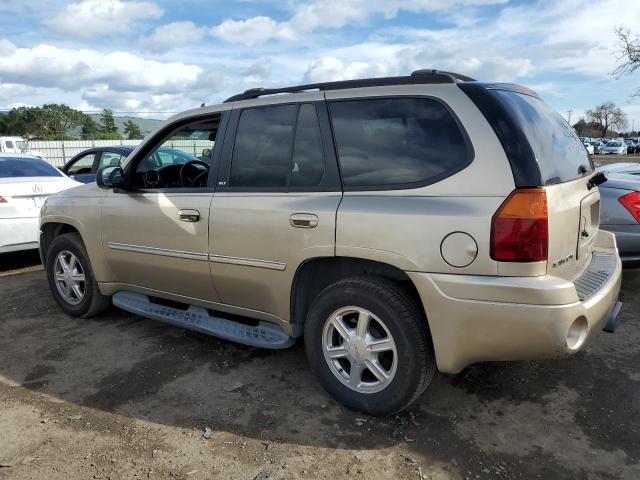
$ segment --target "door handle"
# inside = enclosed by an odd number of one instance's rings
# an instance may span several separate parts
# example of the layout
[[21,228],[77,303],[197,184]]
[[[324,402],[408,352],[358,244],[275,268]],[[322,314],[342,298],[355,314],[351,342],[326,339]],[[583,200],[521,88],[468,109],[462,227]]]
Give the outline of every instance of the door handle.
[[180,220],[182,221],[189,222],[195,222],[199,221],[200,217],[200,213],[198,210],[192,209],[184,209],[178,211],[178,215]]
[[315,214],[297,213],[290,216],[290,222],[291,226],[298,228],[315,228],[318,224],[318,218]]

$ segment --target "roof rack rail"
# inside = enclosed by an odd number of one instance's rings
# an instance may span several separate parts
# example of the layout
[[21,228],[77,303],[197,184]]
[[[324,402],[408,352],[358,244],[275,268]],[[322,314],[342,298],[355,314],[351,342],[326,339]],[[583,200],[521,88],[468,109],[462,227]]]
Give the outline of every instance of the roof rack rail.
[[262,96],[279,94],[284,93],[297,93],[310,90],[317,90],[322,91],[364,87],[419,84],[432,84],[455,83],[462,81],[476,81],[472,78],[456,73],[427,69],[413,71],[409,76],[386,77],[349,80],[307,84],[280,88],[255,88],[249,89],[242,93],[230,97],[223,102],[225,103],[258,98]]

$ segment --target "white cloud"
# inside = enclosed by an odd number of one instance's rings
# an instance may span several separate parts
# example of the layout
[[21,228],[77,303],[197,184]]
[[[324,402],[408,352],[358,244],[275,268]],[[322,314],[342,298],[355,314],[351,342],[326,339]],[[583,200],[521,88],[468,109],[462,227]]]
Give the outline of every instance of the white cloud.
[[336,57],[326,56],[311,62],[304,76],[304,82],[313,83],[331,81],[347,80],[359,78],[387,76],[391,74],[397,68],[387,63],[381,62],[364,62],[360,61],[344,62]]
[[463,8],[471,6],[499,4],[507,3],[509,0],[398,0],[394,1],[382,0],[317,0],[308,4],[302,4],[296,8],[292,17],[286,21],[278,22],[269,17],[261,16],[252,17],[244,20],[235,20],[227,19],[219,25],[211,29],[211,34],[231,43],[238,43],[250,46],[270,39],[293,40],[319,29],[340,28],[348,24],[361,22],[376,14],[389,18],[397,16],[400,11],[416,12],[439,11],[446,11],[456,7]]
[[34,88],[26,85],[9,83],[0,83],[0,101],[4,102],[13,99],[17,97],[23,97],[31,95],[35,92]]
[[142,45],[148,50],[155,53],[163,53],[180,46],[198,41],[202,39],[206,32],[205,28],[197,27],[192,21],[184,21],[170,23],[156,28],[152,34],[142,39]]
[[276,38],[284,40],[294,39],[297,35],[286,23],[278,22],[266,16],[258,16],[243,20],[236,21],[228,19],[210,30],[211,34],[230,43],[238,43],[250,46],[263,42],[272,38]]
[[[105,53],[89,49],[64,49],[45,44],[29,48],[14,48],[11,54],[0,56],[0,85],[6,88],[7,94],[1,95],[5,100],[18,100],[25,92],[22,87],[45,89],[52,88],[62,92],[78,92],[81,98],[93,106],[129,109],[188,108],[210,100],[211,96],[225,86],[227,81],[223,69],[205,69],[197,65],[178,62],[162,62],[148,59],[125,52],[115,52]],[[13,98],[7,92],[14,90]],[[0,46],[6,45],[0,40]]]
[[101,0],[84,0],[67,5],[64,9],[43,23],[54,31],[76,38],[89,38],[128,32],[136,21],[147,18],[160,18],[163,14],[163,9],[153,2],[143,1]]
[[272,61],[268,58],[263,58],[265,59],[260,59],[250,65],[243,73],[246,78],[251,80],[258,79],[266,79],[271,76],[272,68]]

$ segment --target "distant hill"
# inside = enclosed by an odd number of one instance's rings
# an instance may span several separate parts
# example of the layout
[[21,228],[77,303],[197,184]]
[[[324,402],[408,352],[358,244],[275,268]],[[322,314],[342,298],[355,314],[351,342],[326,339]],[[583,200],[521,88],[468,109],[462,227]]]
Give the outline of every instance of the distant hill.
[[[127,116],[114,116],[114,118],[120,134],[124,136],[124,123],[129,120],[134,121],[140,128],[143,135],[145,136],[159,126],[164,120],[142,118]],[[98,125],[100,122],[100,114],[88,114]]]

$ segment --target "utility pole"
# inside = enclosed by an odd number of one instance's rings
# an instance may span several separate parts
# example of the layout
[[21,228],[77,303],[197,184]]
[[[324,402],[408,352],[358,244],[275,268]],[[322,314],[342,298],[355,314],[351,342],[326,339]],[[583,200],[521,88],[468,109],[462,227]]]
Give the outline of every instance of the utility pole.
[[571,125],[571,120],[572,110],[568,109],[570,110],[567,110],[568,123]]

